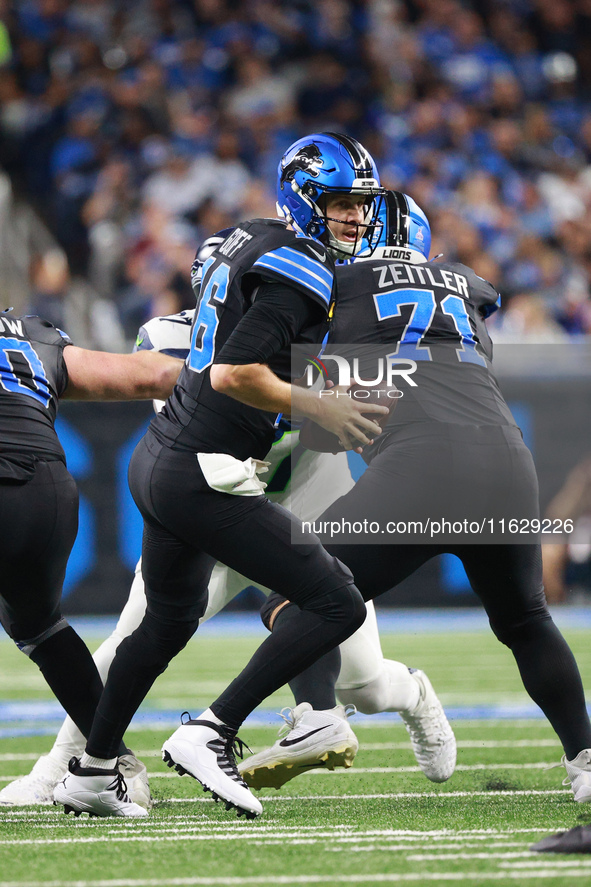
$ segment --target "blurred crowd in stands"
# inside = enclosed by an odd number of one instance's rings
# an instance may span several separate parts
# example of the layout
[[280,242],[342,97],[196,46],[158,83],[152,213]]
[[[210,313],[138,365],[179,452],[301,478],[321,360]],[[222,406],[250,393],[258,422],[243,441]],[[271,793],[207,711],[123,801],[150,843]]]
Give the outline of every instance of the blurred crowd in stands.
[[243,218],[274,215],[275,167],[286,146],[309,130],[338,130],[356,136],[373,152],[385,185],[408,191],[429,214],[434,232],[432,253],[469,264],[503,294],[503,308],[493,325],[498,341],[564,342],[591,332],[591,0],[144,0],[0,0],[0,167],[9,175],[14,198],[32,205],[56,240],[31,258],[28,309],[52,319],[82,343],[120,349],[147,317],[194,306],[188,271],[200,239]]

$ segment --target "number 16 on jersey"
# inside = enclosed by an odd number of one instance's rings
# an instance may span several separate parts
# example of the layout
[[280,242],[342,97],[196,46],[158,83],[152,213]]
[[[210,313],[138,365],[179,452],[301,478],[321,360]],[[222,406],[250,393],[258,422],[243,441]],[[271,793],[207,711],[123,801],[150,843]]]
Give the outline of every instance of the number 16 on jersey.
[[217,261],[213,256],[204,263],[199,307],[195,317],[191,337],[191,343],[188,361],[189,368],[195,372],[201,372],[213,363],[215,351],[215,338],[219,321],[216,305],[221,305],[225,302],[228,292],[228,286],[230,267],[222,261],[209,276],[210,267]]

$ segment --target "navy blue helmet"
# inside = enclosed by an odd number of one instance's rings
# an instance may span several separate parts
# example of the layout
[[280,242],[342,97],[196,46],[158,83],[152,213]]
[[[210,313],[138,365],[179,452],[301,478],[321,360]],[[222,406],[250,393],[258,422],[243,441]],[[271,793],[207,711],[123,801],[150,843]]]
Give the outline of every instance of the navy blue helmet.
[[191,283],[196,298],[198,299],[202,275],[203,265],[217,247],[234,231],[234,227],[228,227],[206,238],[200,245],[197,250],[195,258],[191,267]]

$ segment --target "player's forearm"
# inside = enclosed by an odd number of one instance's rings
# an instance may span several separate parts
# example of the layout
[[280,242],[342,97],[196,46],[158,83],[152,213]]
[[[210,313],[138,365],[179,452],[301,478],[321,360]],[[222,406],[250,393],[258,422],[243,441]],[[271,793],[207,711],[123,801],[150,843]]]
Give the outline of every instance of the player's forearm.
[[181,360],[157,352],[141,351],[131,354],[116,354],[88,350],[70,346],[63,351],[68,373],[68,384],[62,398],[67,399],[93,401],[118,401],[152,399],[156,398],[165,399],[170,395],[182,366]]
[[[125,399],[159,399],[164,400],[169,397],[176,383],[184,361],[158,352],[140,351],[133,354],[124,356],[134,359],[133,371],[130,375],[129,384]],[[115,386],[112,390],[114,400],[123,399],[118,396],[118,392],[125,391],[125,386]]]
[[295,412],[301,416],[315,417],[318,412],[319,400],[317,395],[282,380],[272,372],[268,366],[260,364],[234,365],[228,364],[215,364],[210,371],[210,379],[213,389],[248,405],[269,412],[282,413],[287,416]]

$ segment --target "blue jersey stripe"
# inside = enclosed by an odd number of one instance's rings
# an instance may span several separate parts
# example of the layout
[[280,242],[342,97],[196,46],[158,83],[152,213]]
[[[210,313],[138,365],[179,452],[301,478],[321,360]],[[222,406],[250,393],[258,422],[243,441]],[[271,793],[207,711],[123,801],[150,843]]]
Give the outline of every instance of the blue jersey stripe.
[[326,266],[325,263],[315,259],[309,255],[289,247],[285,246],[269,252],[265,256],[276,257],[290,262],[294,262],[299,266],[306,267],[310,272],[317,275],[332,285],[332,281],[334,274],[332,268]]
[[295,263],[299,267],[305,268],[310,273],[317,276],[326,283],[332,286],[332,282],[334,274],[331,268],[327,268],[325,264],[300,251],[284,246],[265,254],[261,259],[268,257],[276,258],[280,260],[285,260],[291,264]]
[[268,256],[263,257],[266,261],[262,259],[257,260],[252,267],[263,267],[280,273],[284,276],[305,286],[320,297],[327,305],[329,305],[332,288],[327,287],[321,282],[315,281],[306,273],[302,273],[302,268],[296,268],[299,273],[292,273],[288,268],[285,262],[279,262],[276,260],[269,260]]
[[268,254],[282,256],[288,260],[295,261],[299,264],[303,264],[310,272],[318,274],[328,283],[332,284],[333,275],[333,271],[323,263],[300,251],[287,247],[283,247]]
[[[301,262],[292,261],[289,257],[275,255],[278,251],[266,254],[258,259],[252,266],[266,268],[275,271],[305,286],[321,297],[326,304],[330,303],[332,288],[332,274],[328,271],[328,281],[325,273],[322,277],[304,266]],[[298,253],[298,258],[302,255]],[[323,272],[327,270],[322,268]]]
[[296,253],[295,258],[285,255],[280,256],[276,253],[268,253],[258,259],[255,265],[263,261],[270,261],[278,263],[280,267],[284,262],[290,271],[296,268],[319,283],[320,285],[332,288],[333,276],[331,272],[326,273],[326,269],[320,268],[323,274],[318,274],[318,269],[312,261],[308,264],[312,267],[307,267],[305,262],[299,260],[300,254]]

